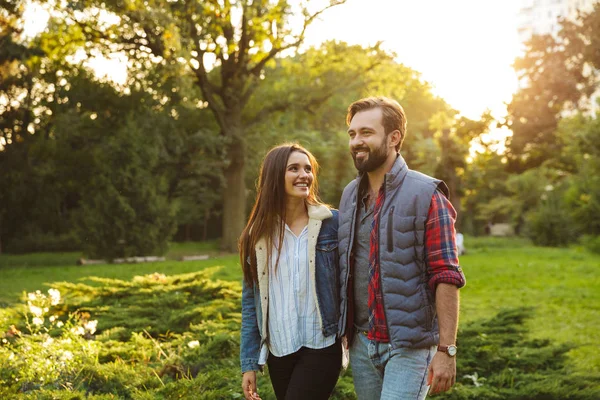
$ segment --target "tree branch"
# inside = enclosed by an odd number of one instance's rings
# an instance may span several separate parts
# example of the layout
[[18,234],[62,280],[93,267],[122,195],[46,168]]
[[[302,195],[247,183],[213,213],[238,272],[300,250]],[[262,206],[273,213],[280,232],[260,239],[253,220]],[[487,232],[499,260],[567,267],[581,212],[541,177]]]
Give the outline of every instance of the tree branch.
[[238,68],[244,66],[247,59],[247,53],[249,49],[249,45],[251,38],[248,31],[248,24],[247,11],[246,3],[243,3],[241,27],[241,36],[240,40],[238,53],[237,57],[237,62]]
[[334,0],[326,7],[325,7],[311,15],[306,16],[301,32],[296,36],[295,41],[287,45],[279,47],[275,46],[252,68],[248,72],[253,75],[258,76],[268,61],[281,52],[299,46],[305,38],[305,32],[309,25],[320,15],[327,10],[338,5],[344,4],[347,0]]
[[224,115],[224,111],[218,104],[216,96],[222,97],[222,88],[215,85],[208,80],[208,74],[204,65],[203,59],[206,52],[200,48],[200,39],[194,22],[191,17],[192,13],[190,11],[188,18],[190,35],[194,44],[195,49],[198,54],[196,61],[198,62],[198,66],[196,69],[189,60],[188,64],[195,74],[199,86],[208,104],[209,107],[213,112],[221,129],[225,126]]
[[[350,82],[355,82],[344,85],[337,85],[319,97],[312,97],[308,96],[304,97],[305,100],[301,103],[296,102],[292,103],[291,101],[287,100],[276,103],[264,108],[252,118],[248,122],[246,126],[249,128],[259,123],[270,114],[279,111],[286,111],[289,107],[293,105],[298,108],[301,108],[310,113],[314,113],[315,107],[318,107],[327,101],[336,94],[352,89],[356,87],[360,87],[362,83],[358,82],[358,78],[378,66],[383,62],[380,59],[379,61],[375,61],[362,70],[354,74],[345,81]],[[252,86],[243,95],[244,100],[247,101],[251,95],[253,91],[258,85],[256,81],[251,84]]]

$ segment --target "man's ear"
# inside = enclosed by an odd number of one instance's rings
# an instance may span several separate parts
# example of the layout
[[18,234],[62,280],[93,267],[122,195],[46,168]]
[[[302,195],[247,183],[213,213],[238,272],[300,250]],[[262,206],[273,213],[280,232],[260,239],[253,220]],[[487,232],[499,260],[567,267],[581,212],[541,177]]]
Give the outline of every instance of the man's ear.
[[401,139],[401,134],[399,130],[394,130],[387,135],[389,142],[389,146],[394,148],[400,143]]

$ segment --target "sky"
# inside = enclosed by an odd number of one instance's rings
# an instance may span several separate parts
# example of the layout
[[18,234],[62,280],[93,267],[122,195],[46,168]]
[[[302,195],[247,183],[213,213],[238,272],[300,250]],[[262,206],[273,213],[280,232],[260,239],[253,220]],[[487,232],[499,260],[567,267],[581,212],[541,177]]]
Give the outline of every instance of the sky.
[[[422,73],[422,77],[432,85],[434,92],[467,117],[476,119],[488,108],[498,118],[504,117],[506,104],[517,87],[516,76],[511,66],[520,49],[517,36],[516,21],[520,0],[347,0],[346,4],[328,10],[307,29],[306,45],[317,45],[324,40],[337,39],[353,44],[369,45],[383,40],[383,47],[396,53],[398,61]],[[112,74],[116,81],[124,81],[126,72],[124,64],[118,60],[97,59],[90,66],[100,75]],[[48,17],[38,9],[30,8],[27,13],[25,32],[33,34],[45,26]]]
[[509,102],[512,94],[517,89],[517,78],[511,66],[520,49],[516,25],[519,0],[367,0],[347,0],[346,4],[327,10],[319,21],[309,28],[307,44],[316,44],[326,39],[335,38],[351,43],[367,45],[382,41],[385,48],[396,52],[398,61],[422,73],[423,78],[432,84],[434,92],[467,117],[478,118],[488,107],[496,117],[504,117],[505,109],[504,103]]

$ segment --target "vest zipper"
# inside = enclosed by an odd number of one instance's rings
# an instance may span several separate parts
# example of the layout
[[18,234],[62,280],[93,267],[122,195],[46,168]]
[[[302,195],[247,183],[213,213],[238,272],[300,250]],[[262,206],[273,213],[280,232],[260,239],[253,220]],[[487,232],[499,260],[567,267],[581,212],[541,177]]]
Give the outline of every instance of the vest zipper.
[[[392,345],[391,336],[391,332],[389,326],[389,322],[387,313],[385,305],[382,277],[381,251],[381,246],[379,246],[379,278],[380,288],[382,296],[381,295],[382,302],[382,306],[385,318],[385,322],[387,330],[388,338],[390,346]],[[378,227],[381,219],[381,212],[384,208],[387,198],[386,181],[386,177],[384,174],[384,180],[383,184],[384,186],[384,190],[386,193],[386,197],[382,205],[379,213],[377,217],[379,221],[378,222]],[[379,243],[380,241],[381,233],[381,229],[379,229],[378,235]]]
[[[357,211],[357,209],[355,206],[351,221],[350,238],[348,245],[347,252],[347,270],[345,278],[346,292],[346,306],[343,312],[342,318],[343,328],[341,331],[345,333],[349,328],[346,324],[347,324],[348,312],[348,301],[349,303],[348,294],[349,289],[348,286],[350,271],[352,267],[351,262],[351,253],[353,245],[354,239],[355,234],[354,234]],[[362,179],[357,183],[357,190],[355,202],[355,205],[358,204],[359,192],[360,186]],[[350,329],[354,329],[354,327],[350,327]],[[355,289],[351,288],[352,292]],[[343,310],[340,310],[341,315]]]
[[388,216],[387,233],[387,248],[388,252],[393,252],[393,214],[396,206],[392,206],[390,209]]

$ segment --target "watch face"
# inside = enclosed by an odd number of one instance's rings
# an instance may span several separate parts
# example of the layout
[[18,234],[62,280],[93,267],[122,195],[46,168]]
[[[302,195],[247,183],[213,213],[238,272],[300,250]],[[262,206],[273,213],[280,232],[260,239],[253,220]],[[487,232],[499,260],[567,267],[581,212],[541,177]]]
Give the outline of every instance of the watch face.
[[449,347],[448,345],[447,351],[448,355],[453,356],[455,356],[457,352],[457,350],[456,346],[450,345]]

